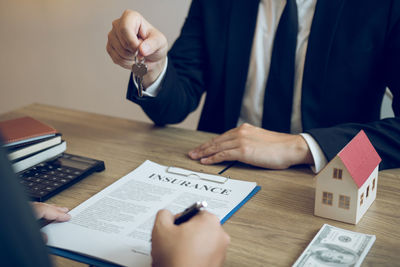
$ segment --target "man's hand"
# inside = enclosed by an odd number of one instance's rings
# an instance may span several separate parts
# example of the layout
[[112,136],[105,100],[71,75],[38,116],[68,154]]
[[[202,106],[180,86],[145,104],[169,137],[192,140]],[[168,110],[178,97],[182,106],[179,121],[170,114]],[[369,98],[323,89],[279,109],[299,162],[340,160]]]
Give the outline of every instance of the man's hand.
[[112,23],[112,29],[108,35],[107,50],[114,63],[130,70],[134,62],[135,53],[138,51],[138,56],[145,58],[148,69],[147,73],[143,78],[143,83],[146,88],[155,81],[162,71],[165,65],[168,46],[167,40],[165,36],[142,17],[142,15],[137,12],[130,10],[126,10],[119,19],[114,20]]
[[207,267],[221,266],[225,258],[226,250],[230,240],[229,236],[225,233],[219,222],[218,218],[210,213],[203,211],[196,215],[188,221],[178,226],[174,224],[174,216],[167,210],[162,210],[158,212],[152,234],[152,265],[157,267],[161,266],[176,267],[180,266]]
[[39,219],[54,220],[60,222],[68,221],[71,217],[68,213],[69,209],[64,207],[59,207],[52,205],[44,203],[36,202],[31,202],[36,218]]
[[195,160],[199,159],[202,164],[212,164],[227,161],[235,161],[235,160],[256,166],[274,169],[285,169],[291,166],[301,164],[314,164],[311,153],[307,144],[301,136],[270,131],[257,127],[245,123],[239,127],[228,131],[221,135],[214,138],[202,145],[189,152],[189,157]]

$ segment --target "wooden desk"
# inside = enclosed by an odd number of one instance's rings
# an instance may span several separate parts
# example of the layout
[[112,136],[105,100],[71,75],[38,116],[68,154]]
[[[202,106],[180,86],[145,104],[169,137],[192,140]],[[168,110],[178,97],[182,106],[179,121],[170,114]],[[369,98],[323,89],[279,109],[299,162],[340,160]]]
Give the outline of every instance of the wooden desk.
[[[355,231],[377,235],[377,239],[364,262],[364,266],[392,266],[400,264],[400,170],[380,171],[377,199],[357,226],[347,224],[313,216],[314,198],[314,174],[308,168],[298,168],[282,171],[273,171],[240,165],[229,169],[223,174],[232,178],[257,182],[263,188],[224,225],[224,229],[232,236],[225,266],[290,266],[300,255],[324,223]],[[0,116],[0,120],[29,115],[53,126],[60,131],[67,142],[67,152],[100,159],[105,161],[106,171],[94,174],[49,200],[48,202],[73,208],[135,168],[147,159],[166,165],[172,165],[209,173],[218,173],[226,165],[205,166],[189,159],[186,154],[189,150],[211,138],[213,134],[170,127],[159,128],[149,124],[106,116],[36,104]],[[81,264],[54,256],[57,266],[81,266]]]

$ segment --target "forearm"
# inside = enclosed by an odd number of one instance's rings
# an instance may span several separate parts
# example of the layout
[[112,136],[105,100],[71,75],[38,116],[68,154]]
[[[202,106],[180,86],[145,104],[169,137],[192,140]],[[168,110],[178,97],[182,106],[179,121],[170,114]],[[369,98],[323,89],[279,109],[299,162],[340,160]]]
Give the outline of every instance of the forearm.
[[178,74],[172,60],[168,59],[168,63],[164,79],[161,81],[159,89],[155,97],[138,97],[137,92],[137,88],[131,76],[128,84],[127,99],[140,105],[143,110],[156,125],[161,125],[178,123],[184,120],[190,112],[197,108],[199,102],[202,94],[201,77],[198,75],[194,77],[183,73]]
[[304,132],[308,133],[318,142],[328,161],[332,159],[361,129],[365,131],[366,134],[382,159],[380,170],[400,167],[400,119],[397,117],[364,124],[349,123],[347,124],[338,125],[334,127],[327,128],[311,129]]

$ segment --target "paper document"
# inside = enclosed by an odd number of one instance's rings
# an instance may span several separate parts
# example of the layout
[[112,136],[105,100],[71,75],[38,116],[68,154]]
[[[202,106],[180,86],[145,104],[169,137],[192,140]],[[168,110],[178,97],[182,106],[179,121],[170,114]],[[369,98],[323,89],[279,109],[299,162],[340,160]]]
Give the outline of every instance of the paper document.
[[208,205],[207,210],[222,220],[243,202],[254,190],[258,189],[256,183],[223,178],[219,176],[214,176],[208,175],[204,180],[200,179],[202,174],[193,172],[178,168],[173,168],[170,172],[168,167],[157,164],[147,160],[139,167],[78,206],[70,212],[72,219],[68,222],[50,224],[42,229],[48,236],[48,246],[63,249],[125,266],[150,266],[151,233],[157,211],[163,208],[169,209],[173,213],[181,212],[196,201],[207,201]]
[[305,266],[309,267],[338,266],[342,266],[355,267],[360,266],[376,239],[375,235],[369,235],[350,231],[324,224],[324,225],[293,266],[296,267]]

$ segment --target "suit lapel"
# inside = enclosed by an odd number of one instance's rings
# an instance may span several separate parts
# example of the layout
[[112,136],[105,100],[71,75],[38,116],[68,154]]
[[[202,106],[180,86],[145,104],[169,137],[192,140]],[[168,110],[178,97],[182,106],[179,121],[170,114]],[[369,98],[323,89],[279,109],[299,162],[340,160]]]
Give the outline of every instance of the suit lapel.
[[319,103],[323,96],[325,84],[325,80],[328,68],[329,58],[330,57],[332,44],[334,39],[340,17],[346,0],[318,0],[316,6],[309,38],[303,77],[302,92],[302,122],[304,131],[314,126],[319,120],[325,119],[317,116],[322,114]]
[[247,76],[253,39],[256,25],[259,3],[260,0],[233,0],[230,20],[228,32],[226,69],[225,76],[225,100],[224,111],[225,123],[224,128],[227,130],[236,127],[237,122],[240,112]]

